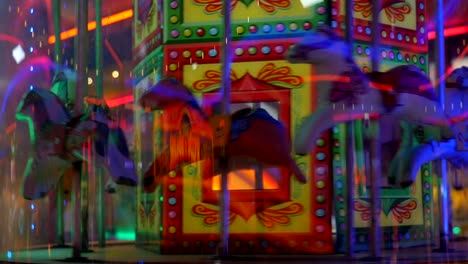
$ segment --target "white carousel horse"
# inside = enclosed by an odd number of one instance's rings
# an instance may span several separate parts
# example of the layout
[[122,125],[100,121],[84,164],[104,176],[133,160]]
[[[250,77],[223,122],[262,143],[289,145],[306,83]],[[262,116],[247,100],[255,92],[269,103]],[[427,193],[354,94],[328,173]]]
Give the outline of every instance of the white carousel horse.
[[287,58],[290,63],[305,63],[314,65],[314,74],[311,78],[316,79],[317,95],[317,109],[304,119],[296,133],[294,144],[294,149],[297,154],[304,155],[312,152],[317,139],[327,130],[340,123],[365,118],[373,115],[380,116],[390,114],[401,120],[416,123],[434,125],[452,128],[450,121],[439,103],[429,79],[418,67],[412,65],[396,67],[386,72],[375,72],[364,74],[352,59],[349,45],[329,28],[325,26],[319,26],[317,30],[308,34],[288,51]]
[[389,177],[396,177],[402,186],[408,186],[413,182],[421,166],[426,163],[437,160],[446,159],[456,167],[459,168],[468,166],[468,152],[464,145],[466,138],[466,123],[468,112],[468,67],[462,67],[453,71],[446,80],[445,101],[445,111],[456,127],[458,132],[455,137],[447,140],[432,140],[426,143],[407,149],[393,159],[390,166]]

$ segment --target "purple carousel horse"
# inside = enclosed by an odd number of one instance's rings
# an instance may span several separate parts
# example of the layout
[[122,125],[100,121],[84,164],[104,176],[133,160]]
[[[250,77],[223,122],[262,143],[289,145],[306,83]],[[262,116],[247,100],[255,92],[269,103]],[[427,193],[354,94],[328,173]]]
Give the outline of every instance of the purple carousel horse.
[[26,166],[23,172],[23,183],[22,194],[24,198],[32,200],[43,198],[55,187],[66,170],[74,166],[80,168],[76,165],[86,158],[82,155],[84,143],[91,137],[96,155],[96,160],[99,165],[107,168],[112,179],[118,184],[136,186],[137,178],[132,161],[129,154],[127,144],[120,128],[109,128],[107,119],[94,120],[88,115],[82,115],[72,118],[59,97],[47,89],[35,88],[25,94],[16,111],[17,120],[20,124],[17,133],[24,139],[28,138],[26,146],[22,149],[18,149],[19,155],[27,158]]

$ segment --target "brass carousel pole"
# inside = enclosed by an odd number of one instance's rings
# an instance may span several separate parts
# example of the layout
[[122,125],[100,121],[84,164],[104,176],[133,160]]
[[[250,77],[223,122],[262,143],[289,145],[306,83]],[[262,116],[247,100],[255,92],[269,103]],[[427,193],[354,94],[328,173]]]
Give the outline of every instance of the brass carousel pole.
[[[96,94],[98,99],[103,99],[103,52],[102,25],[102,0],[95,0],[95,11],[96,29],[95,33],[96,35],[95,42],[96,68]],[[103,170],[100,166],[96,168],[97,185],[96,188],[98,189],[97,196],[97,219],[98,241],[98,247],[105,247],[105,226],[104,187],[104,179]]]
[[[449,211],[451,207],[450,202],[450,187],[448,182],[449,180],[447,174],[447,159],[440,159],[440,168],[439,205],[440,209],[439,220],[439,230],[440,234],[439,239],[439,249],[436,251],[445,252],[449,251],[450,223],[450,216]],[[435,79],[438,80],[438,88],[441,105],[444,107],[445,101],[445,80],[443,80],[445,72],[445,55],[444,22],[444,7],[443,0],[436,0],[435,17],[435,24],[436,26],[435,31],[436,35],[435,42],[435,60],[436,72]]]
[[[55,196],[56,204],[55,203],[56,209],[55,213],[56,221],[56,243],[55,241],[57,247],[65,247],[64,230],[64,222],[63,213],[64,215],[63,201],[64,199],[63,178],[62,176],[58,183]],[[61,32],[61,0],[53,0],[53,10],[54,32],[55,39],[54,48],[54,52],[55,70],[57,74],[61,69],[62,56],[61,45],[61,40],[60,36]],[[48,206],[53,206],[52,204]]]
[[[222,41],[222,96],[222,115],[226,115],[230,113],[230,100],[231,82],[230,78],[231,64],[231,0],[224,0],[223,8],[224,18],[223,22],[224,30]],[[230,223],[229,219],[230,213],[230,193],[228,189],[228,161],[226,158],[223,147],[223,152],[221,156],[221,166],[222,170],[221,177],[221,185],[219,199],[219,204],[221,212],[220,237],[220,244],[218,253],[221,257],[229,255],[229,232]]]
[[[75,11],[77,22],[78,35],[75,39],[75,60],[77,75],[77,80],[75,94],[75,101],[74,116],[76,116],[83,113],[84,98],[87,93],[86,73],[87,57],[87,48],[88,32],[87,28],[88,16],[88,1],[79,0],[75,0]],[[88,245],[87,226],[88,222],[87,189],[87,181],[88,175],[87,166],[85,160],[78,165],[81,167],[81,172],[73,178],[73,190],[74,220],[73,235],[74,233],[73,244],[73,259],[81,259],[81,253],[87,249]]]
[[[354,121],[351,121],[346,124],[346,172],[347,198],[346,206],[348,215],[345,219],[346,223],[346,255],[351,258],[354,257],[354,242],[355,238],[353,213],[354,193],[354,151],[355,147],[354,140]],[[353,57],[353,33],[354,29],[353,8],[353,0],[346,0],[345,13],[346,24],[345,33],[345,37],[349,47],[350,52],[349,56]]]
[[[370,239],[370,258],[376,259],[381,258],[381,247],[382,237],[380,220],[381,204],[380,196],[381,180],[381,156],[380,125],[380,120],[369,120],[369,126],[368,137],[370,155],[368,163],[366,165],[370,166],[370,174],[371,198],[371,216]],[[371,63],[372,67],[372,71],[379,71],[380,65],[380,55],[379,49],[380,43],[380,25],[379,16],[382,4],[380,0],[373,0],[372,13],[372,45]]]

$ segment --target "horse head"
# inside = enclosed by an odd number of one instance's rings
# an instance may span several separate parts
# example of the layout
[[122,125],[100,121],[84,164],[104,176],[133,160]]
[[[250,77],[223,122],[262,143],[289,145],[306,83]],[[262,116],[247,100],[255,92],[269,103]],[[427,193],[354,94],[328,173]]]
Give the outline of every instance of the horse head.
[[167,77],[162,79],[142,95],[139,100],[140,105],[145,109],[158,110],[166,108],[171,105],[179,103],[185,104],[186,103],[190,104],[193,106],[199,106],[195,98],[190,90],[176,79],[171,77]]
[[291,63],[306,63],[318,66],[325,67],[331,75],[339,69],[339,73],[343,72],[340,67],[348,64],[351,52],[348,44],[329,27],[325,25],[319,25],[317,29],[306,34],[304,36],[301,40],[289,49],[286,56],[288,61]]

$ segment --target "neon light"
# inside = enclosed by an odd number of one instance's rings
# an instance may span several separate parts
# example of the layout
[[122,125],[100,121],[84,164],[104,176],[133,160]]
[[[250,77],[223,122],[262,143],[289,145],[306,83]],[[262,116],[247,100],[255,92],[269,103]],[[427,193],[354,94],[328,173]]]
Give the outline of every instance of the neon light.
[[[456,26],[458,27],[449,28],[444,30],[444,37],[447,37],[459,35],[468,33],[468,26]],[[428,32],[428,39],[431,40],[435,39],[436,33],[435,35],[435,31],[432,31]]]
[[107,100],[107,104],[109,108],[110,108],[125,104],[130,103],[134,101],[134,99],[133,95],[127,95],[129,96],[125,96],[109,100]]
[[0,40],[3,41],[9,42],[13,44],[17,44],[22,46],[24,45],[22,41],[17,38],[16,38],[13,36],[12,36],[5,34],[0,34]]
[[[105,26],[113,24],[133,17],[133,9],[129,9],[124,11],[102,18],[102,26]],[[78,32],[77,28],[72,28],[72,29],[62,32],[60,35],[61,40],[64,40],[76,36]],[[96,21],[93,21],[88,23],[88,31],[91,31],[96,29]],[[51,44],[55,43],[55,36],[50,36],[48,39],[48,43]]]
[[6,128],[6,134],[10,134],[12,132],[16,129],[16,124],[15,122],[11,124]]

